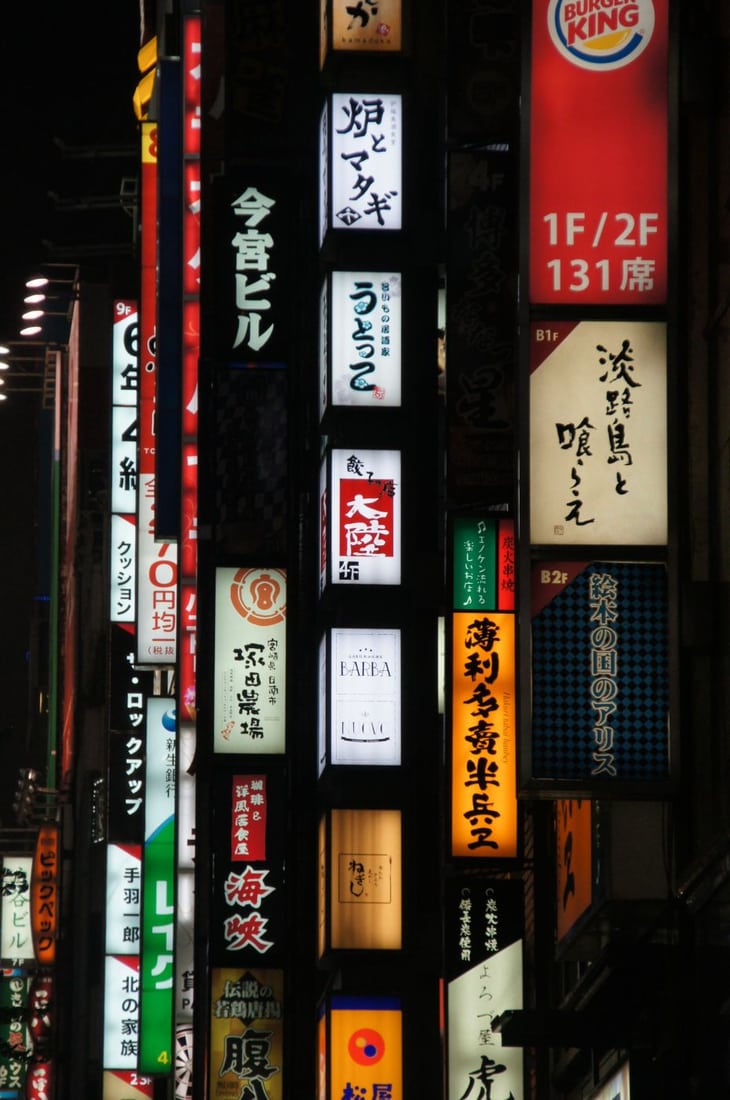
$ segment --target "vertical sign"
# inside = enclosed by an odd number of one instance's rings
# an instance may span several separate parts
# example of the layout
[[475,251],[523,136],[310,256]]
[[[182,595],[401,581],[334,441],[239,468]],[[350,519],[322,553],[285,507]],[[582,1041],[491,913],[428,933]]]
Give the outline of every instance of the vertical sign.
[[156,305],[157,283],[156,269],[157,165],[157,129],[155,123],[141,123],[141,237],[138,425],[137,585],[137,663],[144,665],[172,665],[177,657],[177,545],[170,542],[157,542],[155,535],[155,506],[156,486],[155,463],[156,367]]
[[401,704],[400,631],[395,629],[332,629],[331,634],[330,689],[330,762],[334,765],[398,765],[401,761]]
[[112,355],[112,414],[110,479],[111,493],[110,596],[110,622],[134,622],[136,617],[136,521],[138,472],[137,467],[138,415],[137,408],[139,373],[139,320],[136,302],[117,300],[114,304]]
[[396,407],[401,404],[401,315],[402,281],[400,273],[334,271],[331,275],[331,295],[329,313],[331,320],[331,339],[326,344],[329,360],[331,400],[334,406],[356,406],[365,408]]
[[400,949],[402,945],[402,882],[401,815],[400,810],[332,810],[329,861],[329,908],[330,943],[333,949]]
[[565,799],[556,801],[556,854],[557,862],[556,885],[556,901],[557,905],[556,932],[558,941],[562,940],[592,903],[593,870],[592,849],[592,805],[589,799]]
[[349,230],[400,230],[402,223],[403,125],[401,96],[393,94],[361,93],[337,93],[332,96],[330,170],[333,228]]
[[34,957],[32,939],[30,886],[33,862],[32,857],[20,856],[4,856],[2,863],[2,892],[0,904],[0,955],[3,960],[18,962]]
[[283,1100],[284,975],[282,970],[250,968],[214,968],[212,972],[210,1035],[210,1077],[208,1097],[212,1100],[229,1100],[233,1097],[249,1097],[259,1100]]
[[285,677],[287,592],[285,571],[273,568],[218,568],[216,572],[215,645],[214,750],[218,753],[283,753],[285,749]]
[[530,538],[531,544],[596,545],[664,545],[667,540],[667,455],[666,324],[658,322],[616,320],[533,324],[530,339]]
[[534,303],[663,305],[667,295],[668,125],[668,0],[603,0],[599,3],[571,3],[564,0],[533,0],[530,120],[529,300]]
[[395,997],[333,995],[329,1002],[329,1072],[331,1097],[386,1097],[390,1100],[403,1100],[403,1050],[401,1001]]
[[143,1073],[169,1074],[172,1069],[173,1007],[174,996],[175,882],[176,853],[175,841],[176,727],[175,710],[171,698],[153,697],[147,701],[147,736],[145,834],[143,854],[142,936],[140,958],[140,1034],[138,1068]]
[[331,460],[331,536],[328,547],[330,555],[330,579],[333,584],[401,584],[401,535],[400,452],[362,450],[333,450]]

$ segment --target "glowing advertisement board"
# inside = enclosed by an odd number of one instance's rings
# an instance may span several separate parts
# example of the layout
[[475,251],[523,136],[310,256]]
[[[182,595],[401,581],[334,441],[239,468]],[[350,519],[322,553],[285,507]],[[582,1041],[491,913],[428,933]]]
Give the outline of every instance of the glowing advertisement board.
[[336,1098],[350,1096],[366,1097],[386,1096],[390,1100],[404,1100],[403,1069],[403,1015],[400,998],[379,996],[350,996],[338,994],[329,999],[328,1049],[325,1053],[329,1074],[330,1086],[329,1097]]
[[349,231],[381,231],[402,229],[402,155],[403,137],[402,96],[389,93],[353,93],[335,93],[331,98],[331,119],[327,132],[329,169],[326,182],[333,192],[320,201],[320,209],[331,222],[323,227]]
[[524,925],[522,883],[459,875],[446,881],[444,907],[445,971],[447,982],[447,1022],[448,1100],[462,1100],[473,1095],[500,1100],[525,1100],[523,1049],[503,1046],[499,1035],[492,1031],[492,1021],[504,1012],[521,1009],[523,1004],[523,971],[522,956]]
[[33,958],[31,895],[30,889],[33,861],[32,857],[6,855],[2,861],[2,892],[0,904],[0,954],[3,960],[11,960],[15,962]]
[[601,0],[600,4],[559,0],[533,0],[530,91],[529,300],[536,304],[664,304],[667,292],[668,136],[668,0]]
[[103,1063],[106,1070],[123,1070],[136,1071],[139,1040],[139,1000],[140,996],[139,957],[135,955],[106,955],[104,979],[104,1018]]
[[[356,628],[352,629],[333,629],[329,635],[330,670],[329,693],[325,691],[326,684],[320,693],[321,700],[329,699],[329,746],[322,745],[323,761],[336,765],[399,765],[401,760],[401,703],[400,630]],[[327,670],[321,665],[321,674]]]
[[[400,273],[335,271],[330,275],[330,293],[329,312],[331,336],[326,345],[329,362],[329,382],[331,403],[335,406],[353,406],[365,408],[399,407],[401,401],[401,329],[402,279]],[[327,403],[323,398],[319,404],[323,406]]]
[[401,813],[397,810],[331,810],[325,872],[327,883],[324,893],[320,893],[320,902],[327,906],[325,914],[319,915],[329,933],[329,946],[334,949],[400,950],[402,943],[402,882]]
[[210,1068],[208,1097],[212,1100],[229,1100],[233,1097],[249,1096],[258,1100],[283,1100],[284,993],[284,973],[278,969],[238,968],[213,968],[211,981],[209,1058]]
[[[331,490],[327,497],[331,503],[331,538],[326,541],[330,558],[330,581],[334,584],[350,585],[369,584],[401,584],[401,518],[400,471],[401,457],[399,451],[349,449],[333,451],[331,457]],[[325,508],[321,518],[326,521]]]
[[216,753],[283,753],[285,749],[285,694],[287,599],[286,572],[275,568],[221,568],[216,569],[215,635],[214,749]]
[[[402,0],[378,0],[377,4],[370,0],[354,5],[344,0],[331,0],[331,41],[332,49],[339,52],[364,51],[382,54],[391,54],[400,50],[402,29]],[[329,22],[327,18],[327,0],[321,0],[321,11],[324,42],[321,47],[323,57],[326,49],[326,32]]]
[[557,794],[589,790],[616,797],[621,783],[654,788],[670,778],[668,630],[668,574],[664,564],[602,561],[541,561],[532,568],[532,713],[522,758],[525,781],[540,780]]
[[668,525],[666,325],[660,322],[588,321],[532,325],[530,339],[530,540],[531,544],[596,545],[665,545]]
[[108,844],[106,851],[106,954],[138,954],[140,941],[141,889],[141,845]]

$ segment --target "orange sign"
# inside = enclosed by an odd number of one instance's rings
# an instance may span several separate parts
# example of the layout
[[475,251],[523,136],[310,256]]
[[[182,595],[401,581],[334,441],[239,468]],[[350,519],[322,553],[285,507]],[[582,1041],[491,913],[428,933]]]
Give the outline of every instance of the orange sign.
[[562,939],[592,902],[592,809],[590,799],[559,800],[556,804],[557,881],[557,914],[556,927],[558,940]]
[[40,965],[48,966],[54,964],[58,916],[59,892],[58,884],[59,830],[57,824],[46,823],[39,829],[31,875],[31,914],[32,932],[35,958]]
[[392,1100],[403,1100],[402,1035],[402,1013],[399,1000],[388,997],[342,996],[332,996],[330,1007],[329,1061],[331,1074],[330,1097],[387,1095]]
[[515,643],[515,619],[512,613],[470,611],[453,613],[451,793],[451,854],[458,857],[514,858],[517,854]]

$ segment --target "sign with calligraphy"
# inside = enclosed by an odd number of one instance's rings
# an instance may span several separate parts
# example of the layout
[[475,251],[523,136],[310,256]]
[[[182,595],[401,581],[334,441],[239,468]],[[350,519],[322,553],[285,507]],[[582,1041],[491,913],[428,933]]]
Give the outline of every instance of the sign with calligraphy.
[[[591,5],[553,0],[533,0],[530,99],[529,299],[533,303],[590,304],[663,304],[667,293],[668,168],[668,0],[606,0]],[[629,169],[640,162],[641,173]]]
[[212,1100],[230,1100],[234,1096],[249,1096],[258,1100],[282,1100],[284,1077],[284,975],[282,970],[253,968],[214,968],[211,973],[210,1010],[210,1072],[208,1097]]
[[557,795],[586,790],[617,798],[623,783],[653,790],[670,779],[669,669],[668,660],[668,584],[666,567],[661,563],[542,561],[534,564],[532,582],[532,711],[523,758],[523,783],[538,780]]
[[2,886],[0,906],[0,955],[3,960],[19,961],[34,958],[31,921],[31,900],[30,885],[33,862],[33,858],[28,856],[8,856],[2,858]]
[[139,955],[105,955],[104,993],[104,1021],[103,1064],[106,1070],[123,1070],[136,1071],[139,1043],[139,1002],[140,998]]
[[329,930],[328,945],[334,949],[400,949],[402,945],[402,881],[401,814],[399,810],[360,810],[332,810],[330,814],[327,859],[327,910],[323,919]]
[[666,326],[661,322],[592,321],[532,325],[530,342],[530,540],[531,544],[664,545],[667,540],[667,447]]
[[331,48],[338,52],[364,51],[383,54],[392,54],[400,51],[402,30],[402,0],[358,0],[354,3],[349,3],[345,0],[321,0],[323,34],[322,57],[326,51],[327,43],[326,29],[328,25],[327,12],[328,2],[331,13]]
[[[331,490],[328,495],[331,506],[331,537],[327,542],[330,559],[330,579],[333,584],[353,585],[364,584],[399,584],[401,579],[401,509],[400,478],[401,456],[399,451],[371,450],[333,450],[331,457]],[[323,520],[328,519],[323,510]]]
[[142,880],[141,845],[108,844],[106,851],[106,954],[138,954],[141,935],[141,924],[140,919],[142,894],[141,890]]
[[277,568],[221,568],[216,569],[215,647],[214,749],[216,753],[283,753],[285,749],[285,683],[286,661],[287,586],[285,571]]
[[452,537],[453,608],[461,610],[514,610],[516,573],[514,521],[510,518],[485,515],[480,518],[469,516],[454,516]]
[[[354,406],[366,408],[399,407],[401,402],[401,335],[402,279],[400,273],[333,271],[329,278],[330,286],[329,314],[331,337],[325,342],[329,361],[329,399],[334,406]],[[326,406],[326,395],[320,401],[320,407]]]
[[330,100],[330,120],[326,130],[328,171],[324,182],[332,191],[319,202],[325,218],[324,230],[331,228],[348,231],[369,231],[400,230],[402,226],[403,160],[403,133],[402,96],[390,93],[335,93]]
[[452,617],[451,724],[451,855],[459,857],[482,858],[512,858],[516,856],[518,839],[516,764],[515,617],[513,612],[482,611],[458,611]]
[[503,1047],[500,1036],[492,1031],[492,1021],[507,1010],[520,1010],[523,1004],[522,949],[524,932],[523,889],[521,882],[457,876],[446,880],[444,912],[445,932],[445,955],[447,986],[448,1100],[462,1100],[471,1093],[497,1100],[520,1100],[525,1097],[523,1070],[523,1050],[518,1047]]
[[591,906],[593,899],[593,870],[592,805],[589,799],[560,799],[555,802],[556,824],[556,932],[558,941],[563,940],[578,920]]
[[404,1100],[403,1067],[403,1015],[400,997],[392,997],[334,994],[327,1000],[328,1030],[328,1049],[325,1054],[329,1072],[330,1086],[328,1094],[332,1099],[349,1096],[373,1097],[382,1096],[392,1100]]

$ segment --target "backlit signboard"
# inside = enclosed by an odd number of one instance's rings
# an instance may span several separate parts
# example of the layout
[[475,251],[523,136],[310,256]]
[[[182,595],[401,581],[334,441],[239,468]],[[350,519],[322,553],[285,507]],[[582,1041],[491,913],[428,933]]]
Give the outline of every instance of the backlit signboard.
[[390,93],[333,93],[330,103],[331,116],[324,132],[327,149],[327,171],[322,173],[321,185],[331,188],[331,193],[320,197],[320,209],[326,220],[324,227],[347,231],[371,231],[400,230],[402,226],[403,156],[402,96]]
[[333,1100],[346,1096],[373,1097],[380,1095],[387,1096],[389,1100],[404,1100],[403,1035],[403,1015],[400,998],[394,997],[335,994],[328,999],[328,1024],[325,1055],[330,1085],[327,1095]]
[[668,583],[664,564],[605,561],[539,561],[533,567],[532,600],[532,711],[523,758],[524,781],[540,780],[557,795],[587,790],[616,798],[621,783],[651,788],[670,779],[668,629]]
[[142,891],[141,876],[142,872],[141,845],[108,844],[106,853],[106,953],[111,955],[138,954],[140,941],[140,923]]
[[[355,5],[344,0],[329,0],[329,21],[331,25],[331,48],[338,52],[365,51],[380,54],[392,54],[400,50],[402,30],[402,0],[363,0]],[[325,31],[328,25],[327,10],[328,0],[321,0],[322,12],[322,25]],[[326,51],[326,33],[322,49]]]
[[487,612],[458,611],[452,618],[451,732],[451,854],[456,857],[479,858],[514,858],[517,854],[517,743],[515,673],[515,616],[513,612]]
[[334,765],[399,765],[401,760],[401,662],[400,653],[401,635],[398,629],[355,628],[351,629],[333,629],[329,634],[329,693],[321,692],[320,698],[327,697],[329,704],[329,747],[323,747],[325,760]]
[[105,1069],[136,1071],[139,1039],[139,1004],[140,994],[139,957],[135,955],[105,955],[103,1064]]
[[588,910],[593,901],[592,804],[589,799],[562,799],[555,802],[556,824],[556,930],[558,942],[566,936],[579,918]]
[[249,1096],[258,1100],[282,1100],[284,1076],[284,973],[278,969],[238,968],[212,968],[210,1011],[210,1069],[208,1097],[212,1100],[230,1100],[234,1096]]
[[328,900],[329,944],[332,949],[400,949],[402,945],[402,885],[401,814],[399,810],[359,810],[331,810],[327,857]]
[[329,551],[331,583],[345,585],[376,584],[399,584],[401,580],[401,486],[400,477],[401,457],[399,451],[356,449],[332,451],[329,501],[331,505]]
[[516,573],[514,521],[510,518],[486,515],[480,517],[466,516],[455,516],[453,520],[452,557],[453,592],[453,607],[458,610],[514,610]]
[[652,305],[665,303],[667,291],[668,129],[668,0],[604,0],[599,4],[568,3],[563,0],[533,0],[530,90],[529,298],[532,303]]
[[0,905],[0,955],[3,960],[19,961],[34,958],[32,937],[31,894],[30,886],[33,862],[32,857],[6,855],[2,861],[2,891]]
[[52,966],[56,958],[56,940],[59,922],[60,884],[59,880],[60,840],[59,826],[54,823],[46,822],[39,827],[31,877],[31,904],[34,951],[36,962],[41,966]]
[[172,1067],[173,1003],[174,998],[175,884],[176,852],[175,841],[176,722],[174,701],[166,697],[153,697],[147,701],[145,832],[142,861],[142,934],[140,950],[140,1035],[137,1068],[144,1073],[170,1074]]
[[401,402],[401,333],[402,279],[400,273],[344,271],[333,271],[330,277],[330,299],[329,303],[330,337],[326,343],[330,396],[332,406],[353,406],[373,409],[399,406]]
[[285,693],[287,601],[286,571],[275,568],[220,568],[216,570],[215,626],[215,648],[214,749],[216,753],[283,753],[285,749]]
[[448,1100],[462,1100],[469,1096],[521,1100],[525,1097],[522,1048],[503,1046],[499,1035],[491,1030],[494,1019],[506,1011],[522,1009],[523,1000],[523,974],[522,955],[524,928],[522,883],[470,876],[447,879],[445,889],[445,959],[447,986],[447,1022]]
[[658,322],[612,321],[584,321],[532,325],[530,349],[530,538],[531,544],[664,545],[667,539],[667,448],[666,325]]
[[153,1096],[153,1079],[149,1076],[141,1075],[135,1071],[111,1070],[105,1070],[103,1074],[103,1095],[102,1100],[150,1100]]

